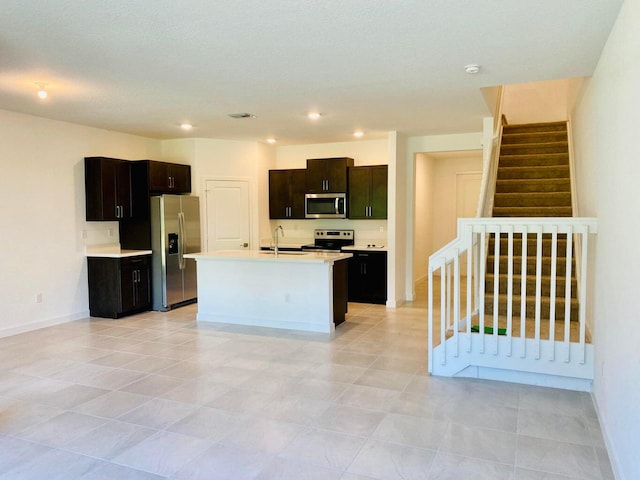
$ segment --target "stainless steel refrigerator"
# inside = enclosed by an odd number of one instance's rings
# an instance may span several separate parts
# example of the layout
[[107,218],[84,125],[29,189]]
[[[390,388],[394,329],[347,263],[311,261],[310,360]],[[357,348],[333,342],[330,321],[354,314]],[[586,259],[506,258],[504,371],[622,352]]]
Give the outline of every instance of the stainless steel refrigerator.
[[201,252],[199,202],[199,198],[194,196],[180,195],[163,195],[151,197],[151,225],[153,258],[152,269],[153,274],[152,303],[153,310],[166,311],[179,306],[195,302],[197,298],[197,284],[195,260],[182,257],[187,253]]

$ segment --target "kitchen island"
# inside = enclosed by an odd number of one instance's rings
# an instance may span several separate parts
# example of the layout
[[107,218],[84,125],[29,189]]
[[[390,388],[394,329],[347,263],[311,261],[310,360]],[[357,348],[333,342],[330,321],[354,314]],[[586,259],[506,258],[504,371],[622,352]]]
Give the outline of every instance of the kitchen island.
[[186,258],[194,258],[197,264],[198,306],[197,320],[201,321],[289,329],[315,332],[332,333],[337,325],[344,321],[347,309],[348,259],[353,255],[348,253],[282,252],[240,250],[242,251],[218,251],[185,255]]

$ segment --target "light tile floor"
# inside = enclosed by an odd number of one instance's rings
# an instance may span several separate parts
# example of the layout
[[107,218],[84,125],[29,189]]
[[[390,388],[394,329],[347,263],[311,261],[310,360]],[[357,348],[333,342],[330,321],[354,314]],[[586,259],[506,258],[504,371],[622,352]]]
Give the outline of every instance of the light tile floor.
[[604,480],[614,479],[595,411],[589,394],[496,382],[431,377],[426,374],[426,301],[422,285],[416,301],[395,310],[376,305],[350,304],[348,318],[332,340],[325,336],[266,329],[196,324],[194,305],[167,313],[151,312],[119,320],[88,319],[0,339],[0,479],[113,479],[148,480],[166,478],[181,480],[249,479],[342,480],[448,479],[535,480],[587,479]]

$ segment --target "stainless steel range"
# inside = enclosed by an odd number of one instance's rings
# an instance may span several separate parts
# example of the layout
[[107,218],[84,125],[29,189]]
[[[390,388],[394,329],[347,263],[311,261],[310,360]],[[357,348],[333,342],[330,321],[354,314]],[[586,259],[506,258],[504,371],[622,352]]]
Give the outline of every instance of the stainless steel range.
[[347,246],[354,245],[354,230],[317,229],[314,232],[314,244],[305,245],[301,246],[303,251],[328,252],[339,252],[343,246]]

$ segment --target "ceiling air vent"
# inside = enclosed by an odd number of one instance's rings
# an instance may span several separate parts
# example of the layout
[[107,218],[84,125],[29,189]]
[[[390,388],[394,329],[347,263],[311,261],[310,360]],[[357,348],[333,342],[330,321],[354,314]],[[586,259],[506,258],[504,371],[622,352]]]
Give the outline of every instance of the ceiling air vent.
[[256,118],[256,116],[252,114],[244,112],[245,113],[237,113],[229,114],[228,116],[232,118],[240,119],[247,118]]

